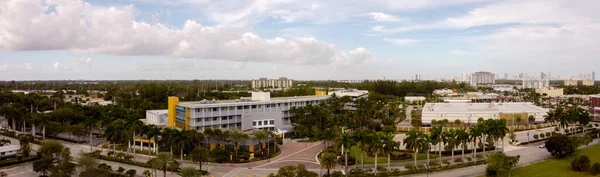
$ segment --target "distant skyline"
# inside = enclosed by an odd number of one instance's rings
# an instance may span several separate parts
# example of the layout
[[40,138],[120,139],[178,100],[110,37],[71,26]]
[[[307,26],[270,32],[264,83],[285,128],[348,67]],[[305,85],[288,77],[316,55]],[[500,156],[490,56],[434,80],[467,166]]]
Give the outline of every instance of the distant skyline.
[[519,73],[540,76],[540,71],[565,78],[583,73],[590,74],[600,66],[600,10],[600,1],[592,0],[571,1],[561,0],[494,1],[490,0],[446,0],[442,1],[422,0],[372,1],[344,0],[325,1],[309,0],[298,1],[248,0],[218,1],[207,0],[0,0],[0,80],[90,80],[183,79],[246,79],[287,77],[295,80],[390,79],[409,79],[417,73],[426,78],[448,78],[478,71],[489,71],[503,78],[507,72],[509,77]]

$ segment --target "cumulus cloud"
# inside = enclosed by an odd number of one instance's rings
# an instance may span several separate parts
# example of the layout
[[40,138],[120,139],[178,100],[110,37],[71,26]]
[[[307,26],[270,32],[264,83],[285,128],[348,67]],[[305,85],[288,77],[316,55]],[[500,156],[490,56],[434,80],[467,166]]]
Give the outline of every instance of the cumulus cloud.
[[597,7],[600,6],[600,1],[588,0],[577,1],[577,3],[573,3],[569,1],[551,0],[538,0],[520,1],[511,0],[507,1],[496,1],[480,7],[475,8],[462,15],[447,18],[429,23],[416,23],[399,26],[383,26],[379,25],[371,27],[372,31],[383,34],[390,34],[418,30],[441,29],[462,29],[481,26],[492,25],[512,24],[531,25],[546,25],[569,24],[577,24],[596,23],[600,17],[600,13],[597,13]]
[[452,49],[447,52],[451,55],[465,56],[466,55],[474,55],[475,53],[463,50],[456,49]]
[[25,63],[19,68],[25,71],[31,71],[32,69],[32,64],[28,62]]
[[401,18],[393,15],[380,12],[371,12],[366,14],[364,14],[370,17],[373,21],[380,22],[405,22],[409,20],[408,18]]
[[[372,57],[365,49],[359,48],[363,52],[343,51],[335,45],[312,38],[277,38],[269,39],[263,38],[253,33],[230,27],[216,27],[204,26],[194,21],[188,20],[181,29],[173,28],[159,23],[153,24],[134,20],[134,6],[114,7],[105,8],[92,6],[88,3],[80,1],[29,1],[10,0],[0,2],[0,16],[13,18],[0,18],[0,49],[9,50],[69,50],[78,52],[120,55],[139,55],[168,56],[178,58],[191,58],[214,59],[243,62],[265,62],[291,64],[310,64],[357,63],[370,59],[364,57]],[[55,11],[46,13],[51,5],[55,5]]]
[[58,71],[60,68],[60,64],[61,63],[57,62],[55,63],[51,66],[51,70],[54,71]]
[[418,42],[418,40],[410,39],[406,39],[390,38],[384,38],[385,41],[390,42],[396,45],[410,45]]

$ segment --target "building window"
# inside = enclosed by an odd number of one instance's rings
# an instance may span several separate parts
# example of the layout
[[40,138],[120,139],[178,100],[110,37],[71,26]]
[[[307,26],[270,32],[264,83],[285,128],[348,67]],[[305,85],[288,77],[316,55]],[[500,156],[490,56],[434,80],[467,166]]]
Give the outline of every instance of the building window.
[[270,120],[269,123],[270,121],[270,125],[274,125],[274,120]]
[[205,121],[210,121],[210,118],[205,118]]
[[212,119],[213,121],[217,121],[218,118],[217,117],[213,117]]
[[244,109],[249,109],[249,106],[244,106]]
[[227,124],[223,124],[222,127],[223,128],[227,128]]
[[212,111],[218,111],[218,108],[212,108]]
[[240,110],[244,107],[241,106],[237,106],[237,109]]
[[262,126],[262,121],[258,121],[258,125],[261,126]]
[[252,105],[252,109],[253,109],[257,108],[257,105]]
[[264,122],[264,125],[268,125],[268,121],[266,120],[262,121]]
[[234,116],[229,116],[229,120],[232,120]]
[[252,122],[253,126],[256,126],[256,121],[254,121]]
[[220,119],[223,120],[227,120],[227,118],[228,117],[224,116]]

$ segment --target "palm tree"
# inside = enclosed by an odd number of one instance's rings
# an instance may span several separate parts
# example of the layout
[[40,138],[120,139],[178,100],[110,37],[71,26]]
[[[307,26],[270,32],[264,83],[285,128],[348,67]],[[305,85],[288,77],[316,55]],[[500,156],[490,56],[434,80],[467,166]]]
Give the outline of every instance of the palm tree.
[[86,129],[89,130],[89,138],[90,152],[94,151],[93,150],[93,136],[92,131],[95,127],[96,128],[97,123],[96,119],[89,117],[88,117],[84,120],[83,124]]
[[235,130],[230,131],[229,135],[227,138],[228,141],[234,143],[234,150],[236,154],[236,159],[237,157],[237,152],[239,148],[238,147],[238,143],[249,138],[250,137],[246,134],[242,132],[238,129],[233,129]]
[[214,136],[213,129],[209,127],[205,128],[204,128],[203,132],[207,140],[207,143],[210,149],[210,138]]
[[[128,131],[132,132],[133,138],[132,136],[133,143],[134,141],[133,148],[133,153],[135,153],[135,144],[136,132],[139,132],[141,129],[143,125],[143,124],[139,119],[133,118],[129,118],[126,120],[125,127]],[[131,141],[128,140],[129,148],[131,148]]]
[[476,157],[477,149],[477,139],[482,136],[483,129],[482,125],[478,124],[471,129],[470,128],[469,135],[470,137],[473,141],[473,146],[474,150],[473,159],[477,158]]
[[323,153],[322,155],[321,162],[321,168],[326,168],[327,170],[327,176],[330,176],[330,170],[331,168],[335,168],[337,161],[336,163],[337,159],[338,158],[334,155],[336,154],[327,153]]
[[531,128],[531,123],[532,125],[535,121],[535,117],[532,115],[531,114],[528,118],[528,125],[530,130]]
[[165,146],[168,146],[170,150],[170,153],[173,153],[173,144],[175,144],[174,139],[174,138],[178,132],[178,130],[171,128],[164,128],[162,131],[160,136],[162,137],[160,143]]
[[443,136],[444,134],[442,125],[438,125],[436,126],[431,128],[431,133],[430,137],[432,141],[432,144],[436,145],[436,144],[438,145],[439,157],[439,162],[441,165],[441,156],[442,158],[441,151],[442,153]]
[[166,177],[166,175],[167,167],[175,161],[171,153],[161,152],[162,153],[158,153],[157,156],[150,161],[152,165],[153,168],[163,170],[164,177]]
[[412,130],[406,134],[406,138],[403,141],[406,149],[414,152],[414,163],[415,167],[417,164],[417,156],[419,149],[422,149],[423,147],[423,142],[424,144],[421,134],[423,133],[415,130]]
[[106,138],[108,141],[113,143],[113,151],[117,152],[116,151],[116,144],[124,139],[123,128],[124,121],[120,119],[118,120],[116,120],[109,124],[105,131],[105,134]]
[[427,156],[427,163],[429,166],[430,162],[430,156],[431,144],[437,140],[432,139],[431,134],[427,134],[423,133],[424,134],[421,134],[423,141],[423,148],[425,152],[426,150]]
[[347,161],[347,157],[349,149],[354,145],[354,141],[352,137],[349,133],[345,132],[343,132],[340,136],[340,137],[335,140],[334,145],[337,149],[343,149],[344,156],[345,160],[345,173],[347,173],[347,166],[348,168]]
[[172,138],[173,138],[172,141],[174,144],[176,148],[177,146],[180,150],[180,156],[181,164],[183,164],[183,156],[184,152],[183,151],[185,148],[193,145],[193,137],[189,136],[189,135],[188,131],[184,130],[180,130],[182,131],[177,131]]
[[197,162],[199,165],[199,169],[202,170],[202,163],[208,161],[209,154],[208,149],[207,149],[203,147],[195,147],[190,153],[191,158],[193,162]]
[[388,166],[387,164],[388,170],[390,169],[391,161],[391,153],[395,151],[399,146],[400,145],[399,142],[394,141],[394,135],[393,133],[389,133],[385,135],[383,141],[384,146],[383,148],[383,152],[387,153],[388,157]]
[[516,115],[515,118],[515,120],[517,124],[517,129],[519,129],[519,127],[523,120],[520,115]]
[[462,157],[464,160],[465,156],[464,158],[465,149],[468,148],[468,144],[470,143],[470,136],[468,132],[467,134],[466,128],[462,127],[463,128],[459,128],[456,130],[457,136],[456,134],[457,141],[457,145],[461,145],[462,147]]
[[459,125],[463,123],[462,122],[460,119],[456,119],[454,122],[454,123],[456,126],[457,127],[461,126]]
[[361,165],[363,170],[364,168],[364,151],[369,148],[368,147],[371,140],[371,136],[370,132],[372,132],[368,129],[364,129],[366,130],[359,130],[355,137],[355,143],[356,141],[358,145],[358,149],[362,150],[361,151]]
[[457,135],[457,131],[454,129],[452,129],[445,133],[444,137],[446,144],[446,148],[450,150],[451,150],[452,160],[452,164],[454,161],[454,150],[457,146],[458,142]]
[[272,134],[269,130],[257,130],[252,133],[254,137],[254,139],[258,140],[258,141],[261,146],[262,149],[262,142],[268,139],[268,136]]
[[556,122],[556,114],[554,110],[549,110],[545,116],[544,114],[544,121],[550,123],[552,124],[550,125],[554,125],[554,122]]
[[[384,134],[381,132],[377,132],[372,135],[372,140],[369,146],[369,151],[374,154],[375,158],[375,169],[377,169],[378,159],[378,154],[383,151],[384,146],[384,142],[385,134]],[[375,170],[375,175],[377,175],[377,170]]]
[[[161,128],[156,126],[157,125],[148,125],[147,127],[146,125],[144,132],[149,143],[151,140],[155,140],[154,141],[156,148],[154,148],[155,153],[157,153],[158,145],[155,144],[158,143],[158,138],[161,134]],[[148,157],[150,158],[152,152],[149,146],[148,151]]]

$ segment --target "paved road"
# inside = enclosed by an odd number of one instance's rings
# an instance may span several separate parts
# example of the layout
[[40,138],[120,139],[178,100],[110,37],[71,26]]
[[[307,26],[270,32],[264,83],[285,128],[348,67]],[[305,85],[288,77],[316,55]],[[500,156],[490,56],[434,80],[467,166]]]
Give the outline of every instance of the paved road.
[[32,162],[27,163],[21,164],[14,166],[5,167],[1,169],[0,170],[1,171],[2,171],[6,173],[9,177],[30,177],[39,176],[39,174],[38,173],[33,171]]
[[[524,148],[512,151],[506,152],[506,154],[512,156],[519,155],[521,156],[517,167],[526,166],[552,157],[545,148],[541,148],[537,147],[543,142],[537,142],[539,143],[534,143]],[[477,166],[457,169],[453,170],[430,173],[429,176],[434,177],[464,177],[479,176],[484,175],[485,171],[485,165],[479,165]],[[596,139],[587,147],[600,144],[600,139]],[[415,177],[419,177],[428,176],[425,174],[420,174],[411,176]]]

